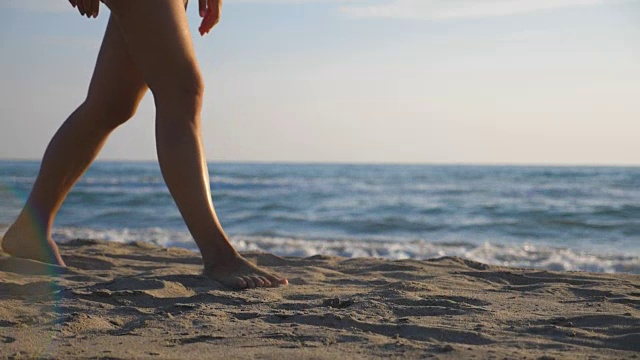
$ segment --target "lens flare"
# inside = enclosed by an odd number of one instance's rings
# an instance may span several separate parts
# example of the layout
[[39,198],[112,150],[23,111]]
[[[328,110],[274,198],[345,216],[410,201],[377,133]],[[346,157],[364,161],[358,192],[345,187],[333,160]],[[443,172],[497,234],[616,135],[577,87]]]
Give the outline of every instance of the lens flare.
[[[11,299],[20,299],[28,301],[33,307],[31,313],[16,315],[25,318],[25,322],[31,326],[49,328],[48,336],[43,336],[37,346],[37,352],[43,357],[51,353],[57,345],[56,340],[59,330],[64,324],[67,317],[63,310],[62,304],[65,296],[65,287],[60,284],[66,268],[33,260],[17,258],[0,251],[0,272],[6,273],[0,285],[0,298]],[[15,177],[0,186],[0,201],[3,205],[0,210],[0,244],[2,244],[8,228],[18,216],[26,199],[32,181]],[[46,233],[43,219],[38,214],[43,213],[26,205],[23,214],[23,222],[27,227],[24,232],[39,239],[46,239]],[[41,241],[40,247],[32,250],[36,253],[45,254],[49,252],[45,242]]]

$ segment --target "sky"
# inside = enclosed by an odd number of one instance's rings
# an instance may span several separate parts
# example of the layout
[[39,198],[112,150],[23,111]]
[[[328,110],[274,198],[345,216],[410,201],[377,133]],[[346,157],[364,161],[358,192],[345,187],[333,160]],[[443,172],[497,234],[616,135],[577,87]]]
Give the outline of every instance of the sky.
[[[206,86],[203,113],[203,135],[208,161],[287,162],[445,163],[591,165],[640,165],[640,0],[226,0],[221,23],[206,37],[197,36],[197,1],[192,0],[187,13]],[[84,19],[64,0],[1,0],[0,13],[0,159],[40,159],[47,144],[61,123],[84,99],[109,12],[103,5],[99,19]],[[114,132],[98,159],[107,160],[156,160],[154,136],[154,106],[149,93],[134,118]]]

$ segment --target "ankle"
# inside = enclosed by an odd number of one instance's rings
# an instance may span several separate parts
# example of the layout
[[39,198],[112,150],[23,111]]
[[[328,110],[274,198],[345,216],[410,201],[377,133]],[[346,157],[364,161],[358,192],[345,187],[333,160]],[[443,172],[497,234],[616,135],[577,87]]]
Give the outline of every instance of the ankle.
[[2,247],[7,251],[7,247],[12,248],[19,242],[18,240],[22,238],[45,240],[49,240],[49,228],[43,225],[37,221],[21,214],[14,222],[11,226],[9,226],[3,236]]
[[227,266],[236,263],[243,258],[235,249],[231,248],[231,250],[222,252],[210,253],[202,253],[203,260],[205,269],[213,269]]

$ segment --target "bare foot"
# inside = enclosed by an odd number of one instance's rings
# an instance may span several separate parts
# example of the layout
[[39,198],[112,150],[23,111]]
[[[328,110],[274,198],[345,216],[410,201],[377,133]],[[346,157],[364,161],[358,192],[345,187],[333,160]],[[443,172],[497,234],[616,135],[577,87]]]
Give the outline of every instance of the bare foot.
[[210,278],[228,287],[236,289],[240,289],[262,287],[275,287],[288,284],[287,279],[269,273],[261,269],[238,254],[237,256],[230,259],[226,259],[213,265],[205,265],[204,274]]
[[3,250],[7,253],[15,257],[30,259],[65,267],[66,266],[60,255],[57,245],[51,238],[37,230],[35,226],[27,223],[22,223],[16,222],[9,228],[0,242]]

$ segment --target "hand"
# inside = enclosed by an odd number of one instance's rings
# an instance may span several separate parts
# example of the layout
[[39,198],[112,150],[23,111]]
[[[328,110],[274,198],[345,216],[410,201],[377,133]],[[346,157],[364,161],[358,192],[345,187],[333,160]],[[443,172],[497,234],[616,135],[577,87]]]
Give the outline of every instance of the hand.
[[203,19],[199,29],[201,36],[207,33],[219,22],[221,14],[222,8],[222,0],[199,0],[199,11],[200,15]]
[[69,0],[69,1],[73,7],[78,9],[81,15],[85,16],[88,18],[94,17],[95,19],[98,15],[99,11],[100,1],[98,0]]

